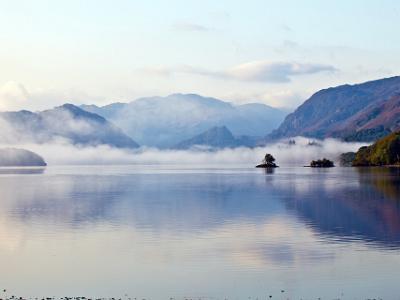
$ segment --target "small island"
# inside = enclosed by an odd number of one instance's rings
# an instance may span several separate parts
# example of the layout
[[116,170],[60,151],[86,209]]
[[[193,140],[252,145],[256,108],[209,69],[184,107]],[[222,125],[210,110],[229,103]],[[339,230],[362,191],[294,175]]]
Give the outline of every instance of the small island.
[[275,159],[271,154],[267,153],[264,158],[261,164],[257,165],[256,168],[275,168],[279,167],[275,164]]
[[9,148],[0,149],[0,167],[43,167],[47,165],[43,158],[34,152],[23,149]]
[[330,160],[325,158],[317,160],[315,160],[311,161],[309,166],[306,167],[317,168],[329,168],[334,167],[334,163]]

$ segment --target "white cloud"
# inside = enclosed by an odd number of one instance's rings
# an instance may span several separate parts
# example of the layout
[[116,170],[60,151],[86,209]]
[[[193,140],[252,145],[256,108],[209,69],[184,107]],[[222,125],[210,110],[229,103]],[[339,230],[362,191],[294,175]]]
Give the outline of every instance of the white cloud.
[[25,87],[21,84],[13,81],[10,81],[1,86],[0,87],[0,110],[11,110],[20,109],[22,105],[26,104],[29,99],[29,94]]
[[9,81],[0,86],[0,111],[13,111],[25,109],[30,110],[40,110],[49,108],[69,102],[76,103],[76,104],[83,103],[98,102],[99,98],[91,96],[78,90],[70,89],[62,91],[49,88],[47,89],[38,88],[34,89],[29,89],[19,82]]
[[264,102],[274,107],[285,108],[293,109],[293,108],[297,107],[299,103],[303,102],[303,101],[309,97],[308,93],[302,92],[298,92],[291,90],[278,90],[280,91],[269,92],[261,94],[258,98],[259,99],[260,99]]
[[186,65],[175,67],[159,67],[146,69],[146,71],[161,75],[188,74],[192,74],[217,78],[230,79],[253,82],[276,82],[280,83],[285,82],[290,82],[292,78],[296,76],[314,74],[324,72],[333,72],[337,69],[330,65],[321,64],[290,62],[253,61],[234,66],[226,70],[215,71]]
[[177,22],[179,23],[175,23],[173,26],[174,29],[180,31],[199,32],[203,32],[210,31],[211,29],[205,26],[199,24],[187,22]]
[[178,164],[191,166],[218,165],[245,165],[251,167],[259,163],[266,153],[270,153],[276,158],[277,162],[280,166],[302,166],[308,164],[311,160],[325,157],[336,161],[341,153],[358,150],[364,144],[356,143],[347,143],[332,139],[327,139],[322,141],[318,141],[319,146],[308,146],[310,139],[301,137],[291,138],[296,141],[296,145],[289,146],[287,140],[280,141],[266,146],[252,149],[248,148],[224,149],[216,151],[180,150],[161,150],[153,148],[143,148],[135,150],[126,150],[113,148],[107,145],[79,147],[70,144],[66,141],[61,140],[53,143],[39,144],[28,144],[2,145],[27,149],[35,152],[44,157],[44,158],[49,165],[96,165],[111,164],[115,165],[122,164],[161,164]]
[[282,24],[280,27],[280,29],[286,32],[292,32],[293,30],[290,26],[286,24]]
[[280,89],[271,89],[266,92],[252,91],[247,90],[242,92],[229,91],[221,98],[225,99],[229,99],[235,103],[239,104],[254,103],[263,103],[270,106],[286,110],[291,111],[310,96],[310,92],[304,90]]
[[177,74],[192,74],[205,76],[218,77],[224,77],[226,76],[222,73],[224,72],[212,71],[203,68],[195,67],[188,65],[183,65],[175,67],[158,66],[146,68],[140,70],[150,75],[167,76],[171,76]]
[[296,52],[297,54],[305,50],[295,41],[291,40],[284,40],[280,45],[275,48],[275,51],[280,54],[283,54],[291,52]]
[[319,64],[306,64],[293,62],[279,62],[257,61],[246,63],[234,67],[227,71],[227,75],[240,80],[253,81],[276,82],[287,82],[291,81],[291,77],[300,75],[313,74],[321,72],[331,72],[335,71],[335,68],[329,65]]

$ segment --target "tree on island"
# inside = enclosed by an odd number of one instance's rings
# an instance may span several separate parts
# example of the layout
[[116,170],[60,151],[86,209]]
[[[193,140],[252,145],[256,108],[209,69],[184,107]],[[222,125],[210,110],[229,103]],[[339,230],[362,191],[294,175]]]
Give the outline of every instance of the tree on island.
[[325,158],[317,160],[315,160],[311,161],[310,166],[310,167],[319,168],[327,168],[334,167],[334,163],[331,161]]
[[275,168],[278,166],[275,163],[275,159],[271,154],[267,153],[262,161],[262,164],[256,166],[256,167],[261,168]]
[[380,139],[373,144],[369,146],[365,146],[360,148],[356,154],[355,158],[352,163],[352,166],[375,166],[396,165],[400,165],[400,131],[397,131],[390,134],[385,137]]

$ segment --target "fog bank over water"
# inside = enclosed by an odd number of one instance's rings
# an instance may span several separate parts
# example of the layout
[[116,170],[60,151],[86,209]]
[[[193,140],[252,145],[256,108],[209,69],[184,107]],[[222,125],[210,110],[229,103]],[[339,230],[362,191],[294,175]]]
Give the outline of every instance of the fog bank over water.
[[[113,164],[117,165],[124,164],[176,164],[199,165],[237,164],[252,165],[259,163],[266,153],[270,153],[276,158],[277,162],[280,166],[296,166],[308,164],[311,160],[325,157],[336,161],[338,156],[344,152],[355,151],[364,144],[357,143],[347,143],[333,139],[319,140],[313,140],[302,137],[297,137],[292,139],[296,143],[290,146],[287,139],[266,146],[254,148],[245,148],[225,149],[212,151],[203,149],[181,150],[161,150],[154,148],[141,148],[137,150],[127,150],[114,148],[105,145],[97,146],[76,146],[65,142],[59,142],[43,144],[30,144],[12,145],[12,146],[33,151],[43,157],[49,165],[97,165],[104,164],[109,165]],[[312,145],[308,145],[311,141]]]

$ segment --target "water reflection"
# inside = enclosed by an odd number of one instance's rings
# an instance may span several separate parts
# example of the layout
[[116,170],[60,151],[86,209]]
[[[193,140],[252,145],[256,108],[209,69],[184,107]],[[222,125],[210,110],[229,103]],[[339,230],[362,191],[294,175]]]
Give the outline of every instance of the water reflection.
[[45,167],[35,167],[31,168],[25,167],[14,167],[10,168],[0,167],[0,175],[10,175],[33,174],[43,174],[45,170]]
[[357,168],[357,169],[361,183],[367,185],[372,185],[379,191],[383,194],[385,198],[392,199],[396,201],[400,201],[400,168],[396,167],[385,167],[381,168]]
[[[228,294],[240,298],[256,295],[265,295],[265,286],[259,287],[262,280],[277,289],[292,290],[294,294],[315,298],[324,295],[335,297],[338,286],[349,291],[358,298],[366,296],[355,286],[366,281],[364,277],[367,273],[376,293],[384,285],[392,292],[398,268],[396,253],[387,250],[400,249],[399,169],[363,169],[339,168],[324,170],[279,168],[270,173],[259,170],[224,170],[212,172],[156,172],[144,173],[134,168],[123,172],[106,169],[96,169],[83,175],[78,168],[71,173],[51,169],[39,176],[0,176],[0,263],[9,275],[5,283],[16,288],[21,285],[21,274],[25,275],[24,288],[36,295],[45,282],[56,295],[70,290],[72,285],[77,292],[94,291],[101,297],[112,291],[133,291],[147,297],[164,298],[176,295],[177,291],[198,295],[206,291],[212,296]],[[313,288],[316,279],[324,291]],[[43,270],[41,278],[37,278],[37,268]],[[332,280],[331,272],[340,274]],[[379,273],[389,277],[382,281]]]
[[[361,241],[375,244],[381,247],[391,249],[398,249],[400,245],[400,191],[399,187],[400,179],[399,169],[379,168],[361,168],[357,169],[340,169],[333,172],[316,170],[314,174],[318,176],[318,180],[309,179],[309,174],[303,179],[292,180],[283,184],[281,180],[273,180],[272,184],[280,191],[288,209],[293,211],[318,233],[324,238],[336,241]],[[299,187],[303,181],[307,181],[303,186]]]
[[[171,175],[167,174],[132,174],[128,176],[58,176],[43,178],[1,178],[0,185],[3,200],[1,204],[4,211],[13,211],[13,217],[18,218],[19,222],[29,222],[33,220],[43,222],[53,222],[60,226],[71,226],[75,227],[84,226],[94,223],[130,224],[132,226],[156,232],[161,231],[178,231],[188,234],[193,234],[200,231],[208,231],[216,226],[242,219],[249,219],[253,222],[260,222],[284,209],[281,203],[276,201],[265,201],[265,194],[259,191],[266,189],[261,181],[256,181],[251,177],[244,179],[236,175],[180,174]],[[268,195],[273,199],[278,197],[277,192],[270,191]],[[25,187],[18,190],[19,185]]]
[[274,174],[275,172],[275,168],[262,168],[263,172],[266,174]]
[[[12,216],[24,224],[33,221],[47,222],[60,227],[70,226],[76,228],[97,223],[125,224],[155,232],[178,232],[189,235],[212,230],[225,224],[239,222],[264,223],[268,220],[292,211],[318,233],[334,240],[359,240],[378,243],[382,246],[393,247],[400,247],[400,180],[399,169],[379,168],[339,169],[335,172],[315,170],[297,173],[292,170],[274,173],[267,172],[264,178],[256,175],[246,176],[239,174],[132,174],[128,176],[104,175],[29,177],[8,177],[0,179],[0,188],[2,199],[0,205],[3,212],[12,212]],[[32,170],[35,174],[44,170]]]

